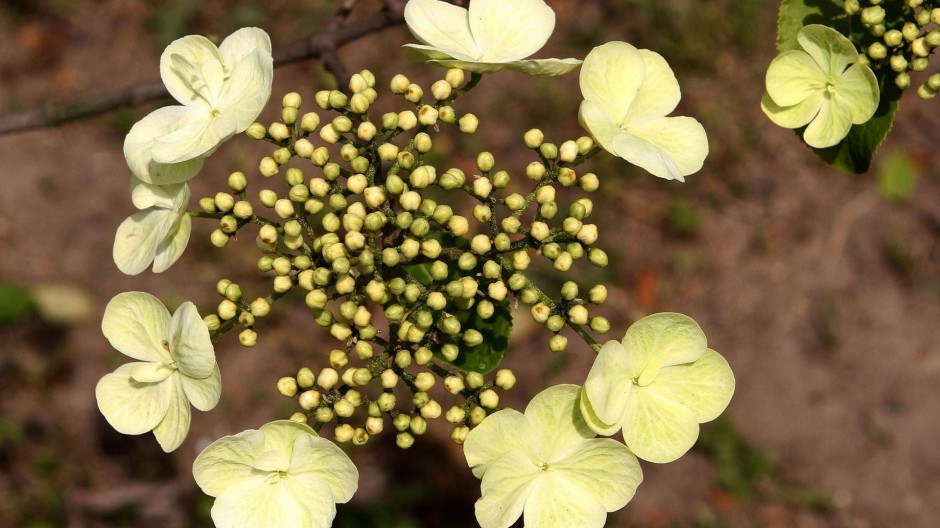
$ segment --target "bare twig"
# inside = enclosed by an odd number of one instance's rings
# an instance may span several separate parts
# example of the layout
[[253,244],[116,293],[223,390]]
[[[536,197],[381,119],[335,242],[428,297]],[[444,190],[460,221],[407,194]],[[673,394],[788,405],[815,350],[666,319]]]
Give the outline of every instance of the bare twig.
[[[17,132],[60,125],[69,122],[95,116],[122,108],[131,107],[168,98],[168,93],[161,81],[140,84],[115,92],[99,95],[68,103],[47,103],[35,109],[0,116],[0,136]],[[335,58],[335,50],[362,37],[403,22],[403,8],[399,8],[383,10],[316,33],[277,50],[274,56],[274,66],[282,66],[310,59],[328,59],[331,55]],[[340,81],[349,78],[337,57],[328,67]],[[353,2],[347,0],[337,14],[344,22],[349,13],[340,15],[348,4],[351,10]]]

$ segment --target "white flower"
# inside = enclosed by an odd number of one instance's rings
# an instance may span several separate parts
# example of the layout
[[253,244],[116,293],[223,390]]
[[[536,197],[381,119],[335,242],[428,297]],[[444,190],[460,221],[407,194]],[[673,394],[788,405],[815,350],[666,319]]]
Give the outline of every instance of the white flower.
[[464,453],[475,476],[482,479],[482,498],[476,502],[476,517],[482,528],[509,528],[523,515],[526,528],[555,528],[559,527],[602,528],[608,513],[626,506],[642,480],[642,471],[636,458],[622,443],[609,439],[597,439],[578,411],[580,387],[573,385],[560,385],[546,389],[533,398],[523,414],[511,409],[501,410],[488,417],[469,433],[464,444]]
[[122,434],[139,435],[152,430],[163,450],[169,452],[177,448],[183,441],[188,431],[191,418],[190,403],[199,410],[208,411],[215,407],[220,397],[221,379],[207,327],[192,303],[186,302],[179,307],[172,317],[162,303],[150,294],[142,292],[128,292],[117,295],[107,305],[102,323],[102,331],[113,347],[125,355],[140,361],[126,364],[101,379],[96,387],[96,396],[99,409],[111,425]]
[[622,428],[626,445],[640,458],[651,462],[664,463],[677,459],[692,447],[699,435],[699,424],[715,419],[727,406],[734,392],[735,380],[729,365],[720,354],[707,348],[706,338],[700,327],[689,317],[676,313],[659,313],[640,319],[629,328],[622,342],[610,341],[603,346],[585,382],[581,398],[581,411],[591,428],[599,434],[610,435]]
[[649,50],[639,50],[625,42],[611,42],[595,48],[586,57],[580,73],[580,86],[584,98],[579,111],[579,119],[582,125],[605,150],[634,164],[661,178],[684,181],[684,177],[696,172],[701,168],[708,153],[708,144],[705,130],[699,122],[689,117],[665,117],[678,106],[681,97],[679,85],[672,70],[662,56]]
[[129,166],[136,177],[147,183],[158,185],[181,183],[190,179],[200,170],[204,158],[209,155],[223,142],[253,123],[270,97],[273,73],[270,38],[262,29],[244,28],[227,37],[218,48],[202,36],[187,36],[172,42],[162,54],[160,63],[161,77],[169,92],[183,106],[171,106],[158,109],[145,117],[132,128],[125,139],[124,152]]
[[257,430],[249,430],[217,440],[200,453],[192,466],[196,482],[205,493],[216,498],[210,514],[217,528],[329,528],[336,514],[336,503],[346,503],[358,489],[358,471],[345,453],[333,443],[320,437],[308,426],[287,420],[270,422]]
[[186,183],[164,186],[149,185],[132,178],[132,199],[135,206],[142,210],[129,217],[118,227],[113,248],[113,259],[120,270],[125,274],[134,275],[141,273],[152,263],[154,273],[163,272],[179,259],[186,247],[191,233],[191,217],[185,212],[190,198],[190,191]]
[[405,20],[412,34],[425,45],[409,44],[405,46],[418,60],[426,60],[446,67],[459,68],[477,73],[493,73],[503,68],[543,77],[563,75],[575,69],[582,61],[574,59],[523,60],[543,47],[554,29],[555,13],[543,0],[471,0],[467,9],[438,0],[410,0],[404,9]]

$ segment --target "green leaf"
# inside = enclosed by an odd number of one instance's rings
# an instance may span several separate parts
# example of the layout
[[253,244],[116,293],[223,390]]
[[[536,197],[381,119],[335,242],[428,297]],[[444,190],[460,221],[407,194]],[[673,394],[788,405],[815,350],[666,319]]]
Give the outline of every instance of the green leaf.
[[7,324],[32,314],[35,310],[35,302],[28,290],[14,284],[0,282],[0,324]]
[[[899,106],[899,102],[903,91],[896,87],[893,80],[895,74],[888,68],[872,69],[878,79],[881,92],[881,100],[873,118],[864,124],[853,126],[845,139],[835,146],[822,149],[812,149],[821,159],[835,168],[849,173],[863,173],[869,169],[876,152],[892,128]],[[781,5],[778,22],[777,48],[779,52],[801,49],[797,41],[797,35],[802,27],[812,24],[828,25],[847,36],[861,50],[877,40],[862,25],[858,17],[850,17],[844,12],[842,0],[784,0]],[[889,2],[882,4],[886,11],[885,26],[900,29],[910,10],[901,2]],[[804,129],[801,128],[795,131],[801,139]]]
[[478,330],[483,336],[483,343],[474,347],[469,347],[461,341],[457,340],[449,341],[458,346],[459,353],[453,362],[446,361],[440,353],[441,348],[445,343],[439,343],[432,347],[438,359],[455,367],[464,372],[474,371],[485,374],[495,369],[501,364],[507,349],[512,326],[512,319],[511,312],[508,302],[504,301],[496,304],[493,315],[488,319],[484,319],[473,309],[458,312],[455,316],[461,324],[462,328],[472,328]]

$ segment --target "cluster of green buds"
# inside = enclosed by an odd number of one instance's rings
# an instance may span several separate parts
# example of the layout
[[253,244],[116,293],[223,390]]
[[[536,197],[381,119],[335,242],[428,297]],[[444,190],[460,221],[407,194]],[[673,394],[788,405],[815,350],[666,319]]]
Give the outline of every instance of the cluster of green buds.
[[475,167],[437,167],[432,162],[433,135],[443,123],[471,135],[480,125],[473,113],[459,115],[452,104],[480,81],[480,75],[452,68],[426,91],[400,74],[391,79],[390,91],[404,100],[405,109],[372,119],[369,112],[379,96],[374,75],[367,70],[351,76],[348,93],[336,90],[316,92],[318,111],[302,112],[299,93],[284,95],[280,120],[266,126],[256,122],[245,131],[249,137],[273,144],[275,150],[257,165],[257,206],[249,200],[249,177],[241,171],[230,174],[227,191],[200,200],[198,216],[219,221],[209,238],[214,246],[224,247],[245,228],[250,228],[261,254],[256,267],[273,276],[271,293],[248,301],[239,285],[225,278],[216,285],[221,299],[216,313],[204,318],[215,340],[237,327],[241,344],[250,348],[258,342],[257,321],[269,314],[276,300],[299,290],[314,321],[339,342],[328,354],[329,367],[305,368],[278,381],[279,393],[297,400],[300,409],[291,419],[320,427],[333,421],[335,440],[361,445],[392,425],[400,447],[407,448],[426,430],[429,420],[443,416],[453,428],[451,438],[461,444],[471,427],[500,407],[497,389],[510,390],[516,382],[510,369],[497,369],[507,345],[513,303],[528,304],[533,318],[551,331],[550,350],[560,352],[568,345],[562,329],[568,327],[595,349],[599,348],[589,332],[604,333],[611,327],[607,319],[590,313],[589,307],[606,301],[606,286],[593,284],[584,295],[574,281],[565,282],[556,296],[547,295],[526,273],[539,255],[555,270],[566,273],[580,262],[605,267],[608,255],[596,245],[599,230],[590,220],[594,203],[582,194],[598,190],[598,176],[574,169],[600,150],[588,136],[551,144],[540,130],[529,130],[522,139],[535,158],[514,180],[487,151],[477,155]]
[[[844,11],[850,15],[857,15],[874,40],[867,42],[863,49],[871,66],[877,73],[880,68],[894,73],[894,83],[902,90],[912,86],[912,74],[926,71],[929,66],[929,57],[936,47],[940,47],[940,3],[933,0],[905,0],[901,2],[886,2],[882,0],[844,0]],[[933,73],[917,89],[918,96],[924,99],[933,99],[940,90],[940,73]]]

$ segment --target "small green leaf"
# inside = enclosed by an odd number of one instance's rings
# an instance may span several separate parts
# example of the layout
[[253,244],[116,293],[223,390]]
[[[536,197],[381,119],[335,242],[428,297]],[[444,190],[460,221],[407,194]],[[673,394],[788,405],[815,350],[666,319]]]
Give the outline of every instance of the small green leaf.
[[511,312],[508,302],[496,303],[493,315],[488,319],[481,318],[474,309],[458,312],[455,316],[464,328],[474,328],[483,334],[483,341],[480,345],[469,347],[460,341],[450,341],[458,346],[460,352],[454,361],[448,362],[441,356],[440,351],[444,343],[440,343],[433,347],[435,354],[440,360],[450,364],[464,372],[474,371],[485,374],[497,368],[501,363],[507,350],[512,326],[512,319]]
[[0,282],[0,324],[7,324],[32,314],[35,310],[35,302],[28,290],[14,284]]

